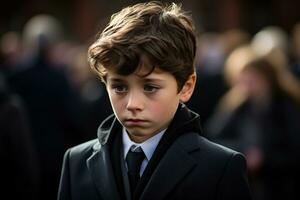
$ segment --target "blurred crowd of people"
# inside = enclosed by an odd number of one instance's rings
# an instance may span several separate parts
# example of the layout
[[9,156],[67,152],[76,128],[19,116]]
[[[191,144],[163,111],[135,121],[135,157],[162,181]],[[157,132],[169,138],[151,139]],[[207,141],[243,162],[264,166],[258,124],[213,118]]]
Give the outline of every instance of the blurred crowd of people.
[[[247,159],[250,182],[254,199],[299,199],[300,156],[300,24],[295,24],[292,33],[287,33],[278,26],[265,27],[253,36],[243,30],[235,29],[220,33],[202,32],[198,37],[198,49],[196,58],[197,82],[196,91],[187,106],[200,114],[205,136],[214,141],[244,153]],[[112,113],[105,87],[90,70],[86,57],[88,45],[68,40],[65,36],[59,21],[48,15],[38,15],[29,20],[25,25],[22,33],[8,32],[0,37],[0,141],[1,169],[4,185],[3,192],[24,199],[55,199],[57,192],[63,155],[67,148],[96,137],[97,128],[103,119]]]
[[1,137],[1,161],[6,164],[1,166],[5,184],[3,192],[18,199],[56,199],[63,154],[67,148],[96,137],[97,127],[103,119],[112,113],[103,85],[90,73],[86,58],[87,46],[64,40],[62,28],[56,19],[48,15],[38,15],[29,20],[25,25],[23,33],[9,32],[3,35],[1,39],[1,82],[3,82],[1,89],[0,121]]
[[300,165],[299,159],[300,155],[300,89],[299,62],[300,58],[299,25],[295,25],[293,32],[288,34],[279,27],[271,26],[264,28],[252,36],[241,30],[233,30],[220,34],[205,34],[199,38],[199,54],[196,62],[198,73],[198,87],[197,98],[192,99],[192,106],[203,118],[204,134],[210,139],[218,143],[241,152],[245,155],[247,161],[250,183],[253,193],[254,199],[262,200],[283,199],[300,199],[299,171]]

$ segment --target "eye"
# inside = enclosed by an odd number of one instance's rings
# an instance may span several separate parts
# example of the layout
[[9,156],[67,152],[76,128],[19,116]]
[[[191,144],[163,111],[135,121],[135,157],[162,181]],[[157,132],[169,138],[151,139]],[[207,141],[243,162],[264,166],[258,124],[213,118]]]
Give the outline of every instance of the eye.
[[120,84],[113,84],[111,87],[114,92],[118,94],[122,94],[127,92],[128,91],[128,87],[126,85]]
[[146,84],[144,87],[144,91],[148,93],[153,93],[160,89],[161,88],[155,85]]

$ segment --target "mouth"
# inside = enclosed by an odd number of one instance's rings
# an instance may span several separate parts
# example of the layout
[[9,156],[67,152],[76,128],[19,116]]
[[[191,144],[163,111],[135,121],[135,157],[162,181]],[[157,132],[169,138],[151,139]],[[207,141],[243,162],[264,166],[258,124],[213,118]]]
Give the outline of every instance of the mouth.
[[148,120],[136,119],[127,119],[125,120],[124,121],[124,125],[127,126],[140,126],[146,123],[147,121]]

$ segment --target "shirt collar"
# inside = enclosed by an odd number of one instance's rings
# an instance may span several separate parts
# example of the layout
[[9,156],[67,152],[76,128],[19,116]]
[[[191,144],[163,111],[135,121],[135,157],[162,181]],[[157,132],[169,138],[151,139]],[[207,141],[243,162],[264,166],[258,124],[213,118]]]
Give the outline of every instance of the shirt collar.
[[122,137],[124,154],[124,158],[125,160],[126,156],[132,145],[140,146],[145,154],[146,157],[148,161],[150,160],[161,138],[166,130],[166,129],[163,130],[157,134],[148,139],[142,143],[136,143],[132,141],[129,137],[127,132],[125,128],[123,127],[122,133]]

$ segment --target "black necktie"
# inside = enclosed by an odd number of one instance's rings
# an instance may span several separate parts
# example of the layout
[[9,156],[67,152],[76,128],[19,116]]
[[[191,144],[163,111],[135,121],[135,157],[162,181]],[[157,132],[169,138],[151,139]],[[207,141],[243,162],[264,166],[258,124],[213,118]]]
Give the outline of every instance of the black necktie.
[[142,147],[139,147],[133,150],[132,149],[127,153],[126,160],[128,168],[128,176],[130,185],[131,195],[133,196],[135,189],[140,178],[140,174],[139,176],[141,164],[145,157],[144,153],[141,148]]

